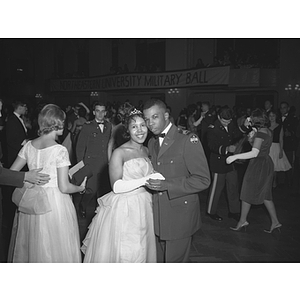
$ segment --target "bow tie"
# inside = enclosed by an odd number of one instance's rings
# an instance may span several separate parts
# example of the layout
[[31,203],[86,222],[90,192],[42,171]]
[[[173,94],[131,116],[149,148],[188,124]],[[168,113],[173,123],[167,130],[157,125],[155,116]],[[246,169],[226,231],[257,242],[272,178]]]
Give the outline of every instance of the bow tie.
[[100,121],[98,122],[97,120],[97,124],[104,124],[104,121]]
[[164,138],[166,134],[164,133],[162,133],[154,136],[156,140],[158,138],[160,138],[158,137]]

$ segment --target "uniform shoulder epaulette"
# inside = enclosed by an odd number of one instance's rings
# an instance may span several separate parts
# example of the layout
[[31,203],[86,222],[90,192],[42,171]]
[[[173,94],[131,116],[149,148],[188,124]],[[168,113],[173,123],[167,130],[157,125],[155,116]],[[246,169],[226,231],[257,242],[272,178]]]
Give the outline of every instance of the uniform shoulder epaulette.
[[189,135],[189,141],[193,144],[198,144],[199,142],[199,138],[196,134],[192,133],[190,134]]

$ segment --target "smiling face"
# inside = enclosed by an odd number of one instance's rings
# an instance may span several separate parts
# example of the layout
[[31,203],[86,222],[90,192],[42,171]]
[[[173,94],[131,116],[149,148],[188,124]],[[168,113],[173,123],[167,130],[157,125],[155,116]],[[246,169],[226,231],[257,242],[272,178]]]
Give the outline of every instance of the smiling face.
[[269,117],[270,122],[273,123],[271,122],[276,122],[276,114],[272,112],[270,112]]
[[164,109],[157,105],[153,105],[153,106],[143,111],[145,117],[146,123],[149,129],[153,134],[157,135],[163,132],[164,129],[168,126],[169,122],[169,113],[164,110]]
[[146,139],[148,132],[147,126],[145,120],[139,116],[135,116],[129,123],[128,126],[128,130],[130,137],[132,141],[138,143],[138,144],[142,144]]
[[289,107],[286,103],[282,103],[280,106],[280,111],[282,115],[282,116],[288,113],[289,109]]

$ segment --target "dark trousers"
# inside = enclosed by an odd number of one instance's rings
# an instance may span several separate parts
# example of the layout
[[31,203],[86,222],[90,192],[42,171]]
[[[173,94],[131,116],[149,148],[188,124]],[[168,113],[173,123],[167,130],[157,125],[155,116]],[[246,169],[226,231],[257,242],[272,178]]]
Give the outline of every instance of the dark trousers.
[[288,160],[292,167],[292,168],[285,172],[286,176],[286,180],[288,185],[292,185],[293,177],[294,166],[295,156],[295,151],[284,150]]
[[191,243],[192,237],[184,238],[185,239],[171,240],[161,240],[157,235],[156,238],[156,243],[157,259],[157,263],[185,263],[189,261],[189,256],[191,245]]
[[111,190],[110,185],[108,171],[108,166],[104,166],[100,167],[94,164],[94,165],[89,162],[89,164],[92,170],[93,174],[94,175],[87,180],[86,188],[86,192],[82,197],[80,201],[80,206],[85,210],[88,205],[93,198],[97,197],[97,198],[107,193]]
[[211,184],[209,196],[208,201],[208,205],[207,212],[210,214],[216,214],[219,200],[222,192],[226,184],[227,193],[229,208],[230,213],[240,213],[239,189],[238,182],[237,174],[236,169],[232,171],[224,174],[212,173],[213,180]]

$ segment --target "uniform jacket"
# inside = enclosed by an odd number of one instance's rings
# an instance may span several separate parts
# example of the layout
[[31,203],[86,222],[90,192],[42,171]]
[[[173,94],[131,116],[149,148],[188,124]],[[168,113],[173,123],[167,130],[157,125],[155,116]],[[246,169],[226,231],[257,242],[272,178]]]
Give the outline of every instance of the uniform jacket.
[[[283,127],[283,147],[285,151],[294,151],[296,150],[298,141],[297,140],[296,133],[298,122],[298,120],[296,116],[294,115],[288,114],[283,122],[281,122]],[[291,134],[291,136],[286,136],[285,133],[288,130]]]
[[26,132],[21,122],[18,117],[14,114],[12,114],[9,118],[6,125],[6,139],[7,143],[8,159],[8,164],[10,167],[16,158],[19,152],[22,147],[22,143],[27,137],[27,136]]
[[216,118],[216,114],[210,109],[205,115],[200,125],[201,129],[201,138],[202,142],[206,137],[207,131],[209,126],[215,122]]
[[148,145],[150,156],[154,169],[162,174],[166,178],[168,186],[167,190],[162,192],[154,193],[153,198],[153,206],[155,234],[159,236],[163,240],[171,240],[189,237],[199,229],[201,225],[199,199],[197,193],[207,188],[210,183],[210,176],[207,161],[199,138],[194,134],[184,134],[178,131],[180,130],[173,124],[164,139],[162,146],[159,149],[159,139],[151,138]]
[[76,156],[78,162],[82,160],[86,164],[90,164],[92,168],[94,164],[101,165],[107,165],[108,161],[108,144],[111,136],[112,126],[110,122],[104,121],[104,129],[102,133],[95,119],[91,121],[84,124],[79,134],[76,149]]
[[25,174],[24,172],[20,172],[14,171],[0,167],[0,185],[7,185],[12,186],[21,187],[25,184],[23,182],[24,180]]
[[235,126],[233,122],[230,123],[228,127],[228,133],[222,124],[220,122],[218,118],[214,123],[214,125],[210,125],[208,129],[207,137],[208,141],[208,146],[211,152],[210,155],[210,168],[211,172],[221,174],[227,173],[234,170],[234,164],[226,164],[226,158],[231,154],[226,152],[226,147],[237,143],[237,141],[243,137],[242,132]]

